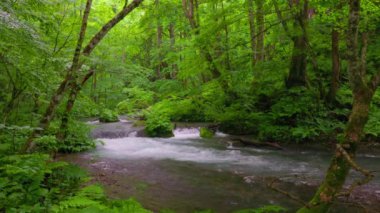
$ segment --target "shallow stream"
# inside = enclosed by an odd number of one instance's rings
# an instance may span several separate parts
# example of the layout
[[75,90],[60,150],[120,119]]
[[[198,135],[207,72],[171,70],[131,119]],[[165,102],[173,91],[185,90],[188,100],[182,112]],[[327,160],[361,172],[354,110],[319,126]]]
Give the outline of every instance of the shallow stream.
[[[212,139],[200,139],[198,128],[184,127],[176,128],[175,137],[167,139],[159,138],[136,137],[141,129],[134,129],[130,123],[125,121],[114,124],[105,124],[93,123],[98,127],[94,131],[98,137],[104,136],[108,138],[99,138],[103,143],[94,150],[85,153],[62,156],[65,160],[79,164],[88,170],[94,178],[94,182],[99,182],[103,184],[108,195],[114,198],[126,198],[133,197],[142,203],[144,207],[157,211],[165,209],[169,209],[179,212],[193,212],[199,210],[210,209],[216,212],[232,212],[240,209],[261,207],[267,205],[280,205],[287,208],[289,212],[293,212],[302,205],[268,186],[272,182],[274,187],[283,190],[306,201],[310,199],[324,175],[332,153],[319,149],[294,149],[278,150],[260,149],[249,147],[234,147],[229,136],[219,133]],[[334,207],[332,212],[365,212],[364,208],[369,212],[380,212],[380,179],[378,175],[371,183],[357,189],[349,200],[341,199]],[[380,171],[380,154],[369,153],[358,155],[357,162],[370,170]],[[352,172],[349,181],[360,178],[360,174]]]

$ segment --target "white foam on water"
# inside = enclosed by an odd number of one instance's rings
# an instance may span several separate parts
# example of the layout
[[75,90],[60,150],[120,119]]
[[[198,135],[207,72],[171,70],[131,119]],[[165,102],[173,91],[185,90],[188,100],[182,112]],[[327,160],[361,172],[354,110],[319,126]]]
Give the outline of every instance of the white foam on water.
[[169,159],[179,161],[185,161],[203,163],[237,165],[262,166],[267,165],[268,161],[263,160],[261,156],[255,156],[243,154],[238,150],[219,150],[195,145],[194,142],[169,139],[136,138],[121,138],[117,139],[101,139],[106,144],[98,149],[99,153],[108,157],[116,158],[135,159],[142,159],[146,158],[159,160],[162,159]]
[[195,127],[190,127],[192,128],[176,128],[173,132],[175,138],[183,138],[181,139],[190,138],[200,138],[200,129]]

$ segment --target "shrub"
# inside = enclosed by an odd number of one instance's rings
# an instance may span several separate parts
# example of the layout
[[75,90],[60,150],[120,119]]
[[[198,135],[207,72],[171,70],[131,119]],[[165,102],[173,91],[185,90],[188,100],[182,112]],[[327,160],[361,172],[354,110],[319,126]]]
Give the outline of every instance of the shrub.
[[[89,133],[91,129],[89,125],[86,124],[79,121],[71,120],[70,118],[68,125],[67,135],[65,140],[61,142],[57,142],[57,150],[60,152],[71,153],[85,151],[90,149],[95,148],[95,141],[89,137]],[[46,135],[52,140],[51,143],[53,143],[55,136],[59,130],[60,124],[59,122],[53,122],[50,126],[48,130],[46,131]],[[47,141],[43,142],[44,146],[49,142]],[[49,138],[44,138],[45,140]]]
[[200,137],[205,138],[211,138],[213,137],[215,133],[211,130],[205,127],[201,127],[200,130]]
[[146,122],[145,132],[146,132],[148,136],[153,137],[172,137],[173,135],[173,131],[174,125],[171,123],[169,118],[163,114],[150,114]]
[[118,114],[115,112],[111,110],[107,109],[103,109],[101,113],[100,114],[99,121],[102,122],[108,123],[111,122],[117,122],[119,121]]
[[76,170],[74,175],[66,170],[71,167],[75,167],[63,162],[51,162],[48,155],[34,154],[30,155],[13,155],[0,158],[0,209],[7,211],[22,212],[37,212],[46,211],[49,206],[61,198],[69,196],[77,190],[79,185],[87,179],[84,172],[81,173]]

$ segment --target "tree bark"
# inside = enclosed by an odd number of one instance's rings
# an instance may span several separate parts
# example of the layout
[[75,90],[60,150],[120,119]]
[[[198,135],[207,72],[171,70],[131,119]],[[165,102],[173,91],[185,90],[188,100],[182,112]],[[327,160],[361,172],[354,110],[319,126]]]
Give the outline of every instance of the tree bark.
[[256,44],[257,42],[256,60],[259,61],[263,61],[264,59],[264,52],[265,54],[264,45],[264,35],[265,37],[264,28],[264,0],[256,0],[257,8],[257,17],[256,15],[257,20],[257,24],[259,35],[258,33],[256,40],[257,38]]
[[339,87],[340,75],[340,65],[339,46],[339,32],[334,28],[333,27],[331,35],[332,41],[331,45],[332,49],[332,77],[329,91],[326,99],[327,103],[331,105],[332,104],[336,101],[336,94]]
[[[199,35],[200,34],[199,23],[199,15],[197,11],[198,7],[198,1],[196,0],[182,0],[182,4],[185,15],[187,18],[193,31],[194,31],[195,35]],[[221,75],[220,71],[217,67],[211,54],[208,50],[207,45],[201,43],[199,47],[201,55],[209,62],[210,66],[210,70],[212,75],[214,79],[220,77]]]
[[57,134],[57,140],[62,141],[66,139],[68,132],[68,127],[69,117],[71,112],[73,108],[77,97],[82,88],[89,79],[95,72],[95,70],[91,69],[83,78],[80,84],[76,84],[72,85],[64,113],[61,119],[61,123],[59,131]]
[[[157,80],[161,78],[162,61],[162,43],[163,31],[163,27],[159,16],[160,16],[159,12],[157,12],[157,41],[158,59],[156,69]],[[160,0],[155,0],[156,8],[157,11],[159,11]]]
[[81,54],[85,56],[89,56],[94,49],[111,29],[118,23],[127,15],[134,9],[140,5],[143,0],[135,0],[130,4],[122,9],[116,16],[106,23],[98,33],[92,38],[88,44],[81,53],[82,46],[85,34],[87,27],[87,23],[91,8],[92,0],[87,0],[86,7],[82,20],[82,25],[74,55],[72,65],[68,71],[65,78],[61,83],[59,87],[53,96],[47,109],[43,117],[40,122],[38,129],[34,130],[28,139],[21,151],[24,153],[30,151],[33,147],[33,141],[37,136],[42,134],[44,130],[48,127],[55,114],[55,111],[62,99],[65,93],[70,82],[75,82],[71,84],[72,88],[76,86],[76,77],[74,75],[81,67],[84,64],[79,62]]
[[[289,73],[286,83],[287,88],[299,86],[307,86],[307,78],[306,74],[307,62],[307,40],[308,40],[306,32],[308,16],[308,0],[299,1],[289,0],[291,7],[297,7],[297,13],[295,16],[295,20],[294,25],[298,32],[291,36],[293,43],[293,50],[290,64]],[[303,5],[300,4],[303,2]]]
[[[169,25],[169,30],[170,44],[170,48],[173,53],[176,52],[175,47],[176,40],[175,29],[175,25],[172,21]],[[172,65],[171,79],[175,79],[178,71],[178,66],[175,62]]]
[[253,0],[247,0],[248,12],[248,17],[250,33],[250,37],[251,55],[251,60],[252,70],[255,65],[256,61],[256,51],[255,26],[254,9],[253,5]]
[[85,9],[82,20],[81,28],[78,39],[73,58],[71,67],[69,69],[66,74],[66,76],[52,97],[48,107],[39,124],[39,128],[35,129],[30,135],[21,151],[22,152],[26,152],[30,150],[33,146],[33,140],[39,135],[43,133],[43,132],[49,125],[54,116],[56,108],[57,108],[63,97],[69,83],[73,81],[75,73],[80,69],[80,65],[79,60],[84,39],[86,34],[88,18],[91,10],[92,0],[87,0]]
[[349,21],[347,36],[347,42],[348,72],[350,76],[350,83],[352,84],[353,98],[353,107],[345,131],[344,140],[338,145],[325,178],[314,196],[308,204],[308,205],[298,210],[298,213],[320,213],[327,212],[334,200],[336,196],[341,190],[352,165],[352,159],[354,159],[357,147],[363,133],[364,127],[368,119],[369,111],[369,107],[374,93],[378,84],[379,83],[375,80],[380,73],[372,78],[372,81],[367,84],[362,64],[364,62],[359,60],[358,41],[358,32],[360,16],[359,17],[360,5],[360,0],[350,0]]

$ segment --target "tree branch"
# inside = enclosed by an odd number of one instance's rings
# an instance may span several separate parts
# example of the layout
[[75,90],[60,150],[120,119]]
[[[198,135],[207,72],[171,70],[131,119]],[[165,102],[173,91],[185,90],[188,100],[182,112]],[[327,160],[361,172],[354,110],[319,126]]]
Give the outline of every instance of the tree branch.
[[131,3],[126,7],[125,7],[117,14],[103,26],[101,30],[93,37],[84,49],[82,53],[83,55],[87,56],[91,54],[91,53],[101,40],[106,36],[108,32],[126,16],[143,2],[143,0],[135,0]]

